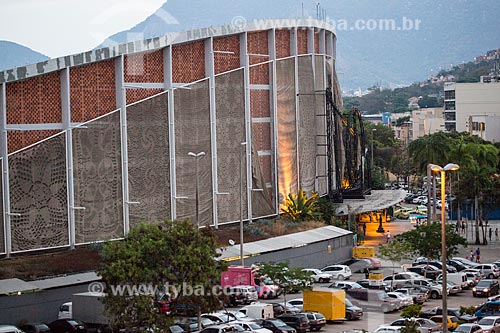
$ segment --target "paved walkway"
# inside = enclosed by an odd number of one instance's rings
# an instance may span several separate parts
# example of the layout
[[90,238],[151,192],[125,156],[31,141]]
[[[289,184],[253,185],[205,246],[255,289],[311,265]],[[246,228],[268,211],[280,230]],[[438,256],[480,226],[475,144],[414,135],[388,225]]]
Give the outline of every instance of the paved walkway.
[[[495,228],[498,228],[500,234],[500,220],[495,220],[493,221],[489,221],[488,228],[492,228],[492,237],[490,243],[488,230],[485,229],[487,245],[482,245],[483,236],[481,227],[479,227],[481,245],[475,245],[475,226],[469,222],[469,226],[465,231],[465,235],[469,245],[465,248],[461,246],[459,248],[459,254],[454,256],[465,257],[469,254],[471,249],[476,250],[479,246],[481,254],[481,262],[486,263],[492,262],[500,259],[500,240],[495,240]],[[388,223],[382,223],[386,233],[377,233],[376,231],[379,225],[378,223],[367,223],[367,229],[364,246],[371,246],[378,248],[378,244],[385,244],[387,241],[386,235],[389,230],[392,236],[414,229],[414,225],[408,220],[396,220]],[[391,267],[392,263],[382,260],[383,266],[387,267]],[[459,232],[464,238],[464,232],[463,234],[460,228]],[[454,221],[449,222],[455,225]]]

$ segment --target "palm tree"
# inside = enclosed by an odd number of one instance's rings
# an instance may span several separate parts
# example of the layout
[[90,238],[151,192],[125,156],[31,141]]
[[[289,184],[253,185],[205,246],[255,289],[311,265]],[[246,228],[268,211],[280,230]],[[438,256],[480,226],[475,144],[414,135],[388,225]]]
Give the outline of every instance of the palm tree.
[[411,155],[418,168],[422,173],[426,172],[427,165],[430,163],[441,165],[447,164],[452,144],[452,140],[443,132],[437,132],[437,133],[424,136],[416,140],[411,142],[408,148],[410,157]]
[[321,215],[318,208],[318,194],[313,192],[308,199],[306,192],[301,189],[296,195],[290,193],[287,198],[285,202],[285,206],[282,210],[283,216],[295,222],[301,221],[309,219],[318,219]]

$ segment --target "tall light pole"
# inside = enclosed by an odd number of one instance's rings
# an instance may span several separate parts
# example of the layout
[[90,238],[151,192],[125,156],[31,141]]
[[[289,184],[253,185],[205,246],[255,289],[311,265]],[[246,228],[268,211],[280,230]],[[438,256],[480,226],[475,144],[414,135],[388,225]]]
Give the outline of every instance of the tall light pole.
[[[442,312],[443,332],[446,333],[448,332],[447,321],[447,275],[446,264],[447,260],[446,241],[446,223],[445,208],[446,207],[442,206],[441,211],[441,221],[442,243],[442,249],[441,247],[442,254]],[[445,177],[447,171],[455,171],[459,169],[459,167],[457,164],[449,163],[444,168],[430,163],[427,168],[434,172],[440,172],[441,180],[441,195],[442,205],[444,205],[445,199]]]
[[374,149],[373,151],[374,145],[374,133],[376,130],[377,129],[372,129],[371,132],[371,158],[370,177],[370,182],[371,180],[370,188],[373,187],[373,178],[374,160]]
[[205,156],[205,152],[201,151],[203,152],[196,153],[190,152],[189,151],[188,156],[194,157],[196,161],[195,166],[196,164],[196,176],[195,180],[196,184],[195,203],[195,212],[196,224],[198,228],[199,226],[199,176],[198,178],[199,167],[198,162],[199,158]]
[[240,198],[239,202],[240,216],[240,258],[241,266],[244,266],[244,252],[243,250],[244,240],[243,215],[243,210],[242,212],[243,206],[242,201],[243,197],[242,192],[243,194],[243,170],[242,172],[243,164],[243,153],[246,152],[246,148],[247,142],[242,142],[240,145],[242,146],[240,151],[239,154],[239,165],[240,187]]

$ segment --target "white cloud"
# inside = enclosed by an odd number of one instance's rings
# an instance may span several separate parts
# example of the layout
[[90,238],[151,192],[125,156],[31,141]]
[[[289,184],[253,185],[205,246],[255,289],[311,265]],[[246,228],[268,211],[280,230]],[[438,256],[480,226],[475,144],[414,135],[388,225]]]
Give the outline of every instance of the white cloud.
[[0,40],[9,40],[31,48],[52,57],[56,57],[90,50],[99,44],[107,37],[117,32],[131,28],[156,11],[167,0],[0,0],[0,11],[2,15],[0,22]]

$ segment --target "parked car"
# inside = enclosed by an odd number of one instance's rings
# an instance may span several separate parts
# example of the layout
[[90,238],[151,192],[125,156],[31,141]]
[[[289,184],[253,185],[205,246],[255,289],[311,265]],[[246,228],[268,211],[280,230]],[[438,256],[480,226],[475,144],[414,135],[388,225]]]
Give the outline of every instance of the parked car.
[[470,268],[471,268],[477,265],[477,263],[473,262],[470,260],[465,258],[459,257],[452,257],[452,260],[455,260],[460,262],[466,266]]
[[204,333],[223,333],[234,332],[238,332],[241,330],[236,325],[228,324],[217,324],[219,325],[214,325],[203,329],[199,332]]
[[388,326],[384,325],[379,327],[372,332],[376,333],[401,333],[401,326]]
[[429,319],[423,318],[403,318],[395,320],[387,326],[394,326],[403,327],[406,325],[406,321],[411,321],[415,323],[418,330],[423,333],[434,332],[441,331],[441,327],[436,323]]
[[395,290],[395,292],[398,292],[403,294],[412,298],[413,302],[413,304],[418,304],[422,305],[427,299],[426,293],[421,292],[414,288],[400,288]]
[[454,332],[459,333],[484,333],[484,332],[480,326],[474,323],[463,323],[465,324],[460,324],[455,330]]
[[[431,299],[436,299],[442,297],[442,285],[433,280],[422,278],[408,281],[406,284],[403,284],[403,287],[423,286],[429,288],[429,295]],[[447,294],[449,294],[449,289],[447,289]]]
[[[198,331],[198,321],[196,317],[186,317],[181,320],[175,323],[179,326],[181,327],[187,332]],[[201,320],[201,329],[211,326],[215,325],[216,323],[210,319],[202,317]]]
[[203,318],[207,318],[214,322],[215,324],[219,324],[228,323],[235,320],[235,317],[232,315],[228,313],[209,313],[207,314],[201,314],[202,319]]
[[475,266],[472,268],[479,270],[483,275],[489,279],[495,279],[499,277],[500,275],[500,271],[498,267],[494,264],[480,264]]
[[296,330],[292,327],[284,323],[282,320],[278,319],[262,319],[264,320],[259,320],[258,319],[257,324],[261,325],[261,326],[270,330],[274,333],[296,333]]
[[413,305],[413,299],[411,296],[398,292],[388,292],[389,297],[400,300],[401,306],[401,307],[405,307],[411,305]]
[[380,269],[382,265],[381,261],[377,258],[371,257],[363,258],[363,259],[368,260],[371,262],[371,266],[370,270],[376,270]]
[[[474,316],[473,316],[466,314],[461,314],[459,308],[448,308],[446,313],[450,316],[456,316],[459,320],[463,322],[470,323],[474,322],[478,319]],[[421,312],[420,317],[423,318],[430,318],[437,315],[442,315],[442,307],[438,306],[440,307],[434,307],[425,311]]]
[[235,321],[232,323],[241,326],[246,332],[261,333],[272,333],[272,331],[261,326],[254,322],[248,321]]
[[306,331],[310,329],[310,324],[306,314],[302,313],[297,313],[299,314],[284,314],[276,317],[279,319],[289,326],[293,327],[298,333],[306,333]]
[[366,289],[356,282],[352,281],[336,281],[334,282],[327,287],[330,288],[334,288],[346,290],[353,289]]
[[379,290],[383,290],[387,292],[391,291],[392,289],[388,284],[380,280],[372,280],[365,279],[357,281],[358,284],[365,288],[370,289]]
[[314,331],[318,331],[326,325],[326,319],[324,315],[318,312],[305,312],[306,315],[309,321],[311,331],[316,330]]
[[290,303],[291,302],[285,302],[287,303],[281,302],[283,303],[279,303],[280,305],[284,307],[285,313],[298,313],[302,312],[301,308],[299,308]]
[[333,278],[332,274],[325,273],[318,269],[308,268],[306,269],[302,269],[303,272],[309,273],[316,283],[317,282],[322,283],[326,283],[330,282]]
[[499,292],[499,282],[496,280],[487,279],[479,281],[479,282],[476,286],[472,288],[472,291],[473,297],[480,297],[482,296],[489,297],[493,295],[497,295]]
[[349,289],[346,291],[346,295],[353,304],[366,310],[370,310],[379,311],[384,313],[391,312],[397,310],[400,306],[400,302],[388,296],[385,291],[377,290],[372,290],[364,288],[358,288],[354,289]]
[[456,268],[457,272],[460,272],[464,270],[470,266],[468,266],[466,265],[457,260],[452,259],[448,259],[450,260],[447,260],[447,264],[452,266]]
[[484,331],[491,333],[496,333],[500,332],[500,316],[487,316],[478,321],[477,323],[483,330]]
[[461,271],[466,274],[467,281],[469,285],[469,288],[474,287],[481,279],[481,274],[478,272],[472,272],[464,270],[465,271]]
[[[428,260],[425,258],[421,257],[416,259],[412,265],[413,266],[427,265],[431,265],[440,270],[442,270],[442,262],[435,260]],[[447,272],[452,273],[456,273],[457,269],[451,265],[446,264],[446,268]]]
[[426,205],[428,201],[428,197],[426,195],[424,196],[419,196],[415,198],[412,199],[412,203],[415,204],[422,205]]
[[[446,324],[448,328],[448,330],[452,331],[458,327],[459,325],[459,319],[455,316],[447,316],[447,322]],[[431,320],[442,326],[443,324],[444,326],[443,319],[443,315],[435,315],[437,316],[433,316],[429,319]]]
[[87,328],[85,324],[81,321],[76,319],[58,319],[48,324],[49,327],[52,333],[65,333],[69,332],[76,333],[87,333]]
[[370,260],[365,259],[352,258],[348,260],[341,263],[342,265],[346,265],[350,268],[351,272],[357,273],[364,272],[366,268],[371,269],[372,269],[372,265]]
[[401,272],[393,275],[388,276],[383,279],[383,281],[393,288],[398,288],[403,287],[408,283],[416,279],[422,279],[422,276],[417,273],[413,272]]
[[434,279],[438,278],[436,277],[441,274],[442,270],[432,265],[421,264],[423,265],[419,265],[407,268],[407,271],[414,272],[426,278]]
[[349,267],[344,265],[332,265],[330,266],[324,267],[324,268],[320,270],[325,273],[331,274],[334,277],[332,278],[338,280],[342,280],[349,279],[352,275],[352,273]]
[[345,298],[345,311],[346,319],[349,320],[353,320],[360,319],[363,315],[363,309],[353,304],[349,299],[350,298]]
[[300,309],[301,313],[303,310],[303,298],[297,298],[295,299],[289,300],[288,303],[289,303],[295,307]]
[[249,304],[254,301],[258,301],[258,294],[254,286],[246,285],[237,286],[229,287],[227,291],[228,298],[231,305],[235,306],[239,304]]
[[279,303],[271,302],[273,303],[270,303],[273,307],[274,318],[276,318],[280,315],[285,314],[285,310],[284,306]]
[[0,333],[25,333],[21,329],[15,326],[11,325],[0,325]]
[[50,333],[50,329],[46,324],[42,323],[28,323],[21,325],[19,328],[26,333]]

